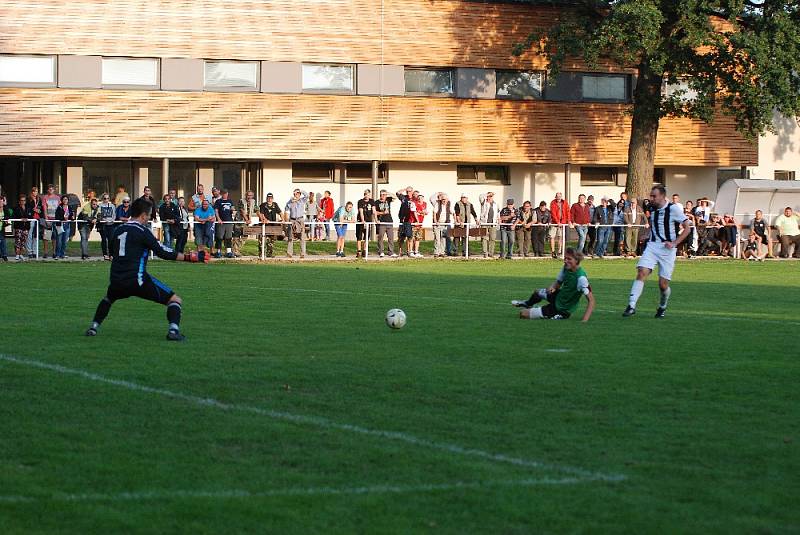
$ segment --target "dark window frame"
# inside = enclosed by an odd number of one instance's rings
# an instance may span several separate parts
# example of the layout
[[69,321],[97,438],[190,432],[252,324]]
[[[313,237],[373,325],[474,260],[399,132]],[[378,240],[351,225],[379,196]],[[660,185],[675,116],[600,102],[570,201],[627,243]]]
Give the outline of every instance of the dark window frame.
[[[344,164],[343,172],[340,176],[343,178],[343,183],[350,184],[372,184],[372,162],[352,162],[350,163]],[[388,164],[384,163],[380,163],[377,184],[389,184],[389,171]],[[351,177],[351,167],[354,171],[357,165],[359,167],[367,167],[369,172],[364,175],[368,176]]]
[[[510,176],[510,169],[508,165],[496,164],[459,164],[456,169],[457,175],[457,185],[501,185],[505,186],[510,185],[511,181]],[[502,170],[503,176],[499,179],[486,179],[486,171],[490,169],[493,170]],[[472,178],[467,178],[471,175]]]
[[[618,180],[620,173],[620,166],[580,166],[580,186],[618,186]],[[598,171],[600,170],[608,170],[610,174],[608,179],[600,179],[586,178],[585,175],[590,174],[594,171]]]
[[[297,161],[292,163],[292,183],[335,183],[337,178],[341,176],[341,169],[336,163],[323,161]],[[327,169],[327,176],[324,176],[321,172],[318,176],[311,173],[305,176],[298,176],[301,166],[308,168],[317,167],[321,170],[326,167]]]

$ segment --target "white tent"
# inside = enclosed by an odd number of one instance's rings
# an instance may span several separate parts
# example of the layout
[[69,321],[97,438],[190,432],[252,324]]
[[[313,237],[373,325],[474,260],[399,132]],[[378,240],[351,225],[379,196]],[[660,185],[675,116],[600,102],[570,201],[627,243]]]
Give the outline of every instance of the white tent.
[[800,212],[800,181],[752,180],[732,179],[723,183],[718,192],[715,205],[713,211],[721,215],[726,213],[733,214],[739,223],[747,225],[751,222],[756,210],[760,209],[769,224],[773,224],[775,218],[782,213],[786,207],[790,207],[796,212]]

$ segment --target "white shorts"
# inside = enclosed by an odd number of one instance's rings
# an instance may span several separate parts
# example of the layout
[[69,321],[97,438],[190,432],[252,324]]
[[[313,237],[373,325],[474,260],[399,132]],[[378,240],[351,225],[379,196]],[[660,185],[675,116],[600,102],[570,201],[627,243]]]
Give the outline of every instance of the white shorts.
[[649,241],[637,265],[640,268],[646,268],[652,270],[657,266],[659,270],[659,277],[667,280],[671,280],[676,258],[677,252],[675,248],[668,248],[661,242],[655,242]]

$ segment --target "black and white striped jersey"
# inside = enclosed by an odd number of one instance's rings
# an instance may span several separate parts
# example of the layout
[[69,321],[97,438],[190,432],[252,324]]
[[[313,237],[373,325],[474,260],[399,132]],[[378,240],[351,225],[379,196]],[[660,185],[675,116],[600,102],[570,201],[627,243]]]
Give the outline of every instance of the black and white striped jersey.
[[661,208],[655,209],[651,204],[651,210],[649,219],[650,227],[650,242],[671,242],[676,240],[681,231],[681,226],[687,219],[682,206],[679,204],[669,202]]

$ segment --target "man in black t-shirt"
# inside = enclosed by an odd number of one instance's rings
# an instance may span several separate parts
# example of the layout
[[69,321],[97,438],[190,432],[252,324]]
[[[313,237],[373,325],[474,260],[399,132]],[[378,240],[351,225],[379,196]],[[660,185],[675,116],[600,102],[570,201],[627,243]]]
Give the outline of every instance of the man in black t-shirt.
[[[282,221],[282,211],[279,205],[274,201],[274,197],[272,193],[268,193],[266,197],[266,201],[259,206],[259,220],[263,223]],[[265,237],[266,257],[274,257],[274,247],[275,235],[267,233]],[[280,225],[269,225],[270,228],[280,228]],[[261,247],[259,244],[259,257],[261,254]]]
[[770,259],[772,256],[772,248],[769,239],[769,227],[763,218],[763,214],[761,210],[756,210],[754,218],[751,223],[751,229],[757,236],[760,240],[760,245],[766,247],[766,254]]
[[232,249],[232,241],[233,223],[235,205],[233,201],[229,199],[229,195],[228,190],[224,189],[221,192],[221,197],[215,201],[214,206],[217,221],[215,230],[216,244],[216,252],[215,257],[221,258],[221,245],[224,240],[226,251],[226,258],[233,258]]
[[357,250],[356,258],[366,258],[366,243],[371,233],[368,226],[362,223],[374,223],[374,202],[371,197],[371,190],[368,189],[364,191],[364,197],[357,202],[357,221],[356,228]]
[[93,320],[85,336],[96,336],[101,324],[107,316],[114,302],[120,299],[136,297],[155,302],[166,306],[169,325],[167,340],[180,342],[186,338],[179,331],[182,301],[169,287],[147,273],[146,269],[147,261],[151,251],[161,259],[196,262],[208,262],[204,252],[185,255],[162,245],[146,226],[154,205],[144,198],[138,198],[132,205],[130,211],[130,220],[120,225],[115,229],[111,245],[113,258],[110,271],[110,280],[106,295],[99,303]]
[[380,190],[379,199],[374,202],[375,210],[375,215],[378,223],[377,228],[377,246],[379,257],[385,256],[384,249],[384,236],[388,241],[388,252],[391,257],[396,257],[393,244],[394,236],[393,220],[391,214],[391,204],[394,198],[388,195],[386,190]]

